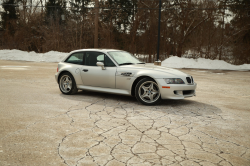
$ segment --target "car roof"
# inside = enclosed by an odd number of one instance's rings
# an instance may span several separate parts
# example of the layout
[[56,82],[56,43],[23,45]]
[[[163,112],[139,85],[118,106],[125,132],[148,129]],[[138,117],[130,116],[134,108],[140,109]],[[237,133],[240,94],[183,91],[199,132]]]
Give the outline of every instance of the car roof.
[[122,51],[124,50],[110,49],[105,49],[99,48],[101,49],[92,48],[90,49],[80,49],[69,52],[71,53],[83,51],[95,51],[104,52],[107,53],[105,52],[116,51]]
[[105,49],[99,48],[101,49],[92,48],[90,49],[80,49],[71,51],[64,59],[63,58],[61,62],[64,62],[72,53],[84,51],[97,51],[105,53],[113,51],[122,51],[124,50],[110,49]]

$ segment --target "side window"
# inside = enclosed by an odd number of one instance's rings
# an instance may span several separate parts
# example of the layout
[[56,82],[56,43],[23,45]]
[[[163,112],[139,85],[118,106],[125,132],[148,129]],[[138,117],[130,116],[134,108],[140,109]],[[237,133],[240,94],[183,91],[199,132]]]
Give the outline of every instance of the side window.
[[85,64],[83,65],[92,66],[96,66],[96,63],[99,62],[103,62],[104,58],[104,54],[99,52],[86,52],[85,55]]
[[97,58],[97,62],[103,62],[104,64],[104,54],[100,55],[98,55]]
[[105,55],[105,59],[104,62],[105,60],[104,66],[109,67],[116,67],[116,66],[112,61],[107,55]]
[[103,53],[99,52],[86,52],[85,55],[85,59],[84,63],[85,61],[84,65],[91,66],[97,66],[96,63],[99,62],[103,62],[104,64],[104,66],[109,67],[115,67],[116,65],[112,62],[108,56]]
[[77,53],[73,53],[65,62],[74,64],[78,64],[82,65],[83,63],[83,53],[81,52]]

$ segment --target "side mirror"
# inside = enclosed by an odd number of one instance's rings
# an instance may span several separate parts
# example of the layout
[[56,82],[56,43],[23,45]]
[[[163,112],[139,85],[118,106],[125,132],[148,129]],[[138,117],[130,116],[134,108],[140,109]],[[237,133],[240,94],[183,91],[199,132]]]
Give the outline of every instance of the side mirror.
[[97,66],[101,66],[103,71],[104,69],[105,71],[105,68],[103,62],[97,62],[96,64]]

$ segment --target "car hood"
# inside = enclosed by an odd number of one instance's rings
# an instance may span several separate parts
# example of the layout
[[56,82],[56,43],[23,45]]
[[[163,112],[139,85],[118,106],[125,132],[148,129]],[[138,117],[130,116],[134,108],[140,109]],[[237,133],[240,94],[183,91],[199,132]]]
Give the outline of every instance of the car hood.
[[173,75],[180,76],[184,76],[185,78],[188,74],[185,73],[175,69],[165,67],[161,66],[159,66],[151,64],[136,64],[134,65],[129,65],[121,66],[121,68],[133,69],[144,70],[153,70],[166,73]]

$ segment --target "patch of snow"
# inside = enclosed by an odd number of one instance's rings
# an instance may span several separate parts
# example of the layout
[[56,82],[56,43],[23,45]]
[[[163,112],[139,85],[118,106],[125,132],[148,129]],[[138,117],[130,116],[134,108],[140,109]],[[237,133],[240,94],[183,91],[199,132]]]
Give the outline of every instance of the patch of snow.
[[172,68],[185,68],[200,69],[204,69],[223,70],[250,70],[250,64],[237,65],[233,65],[226,62],[222,60],[213,60],[202,58],[194,59],[182,58],[175,56],[173,56],[166,59],[162,62],[162,66]]
[[35,53],[34,51],[30,52],[23,51],[17,50],[0,50],[0,59],[3,60],[15,60],[26,61],[43,62],[59,62],[69,53],[64,53],[55,51],[51,51],[46,53]]
[[[238,65],[233,65],[226,62],[222,60],[212,60],[203,58],[195,59],[191,59],[182,57],[182,58],[174,56],[172,56],[162,61],[162,66],[173,68],[182,68],[203,69],[224,70],[250,70],[250,64]],[[17,50],[0,50],[0,59],[3,60],[15,60],[24,61],[45,62],[60,62],[63,58],[69,54],[70,53],[64,53],[55,51],[51,51],[46,53],[41,53],[29,52]],[[199,71],[202,72],[207,72],[205,71]]]

